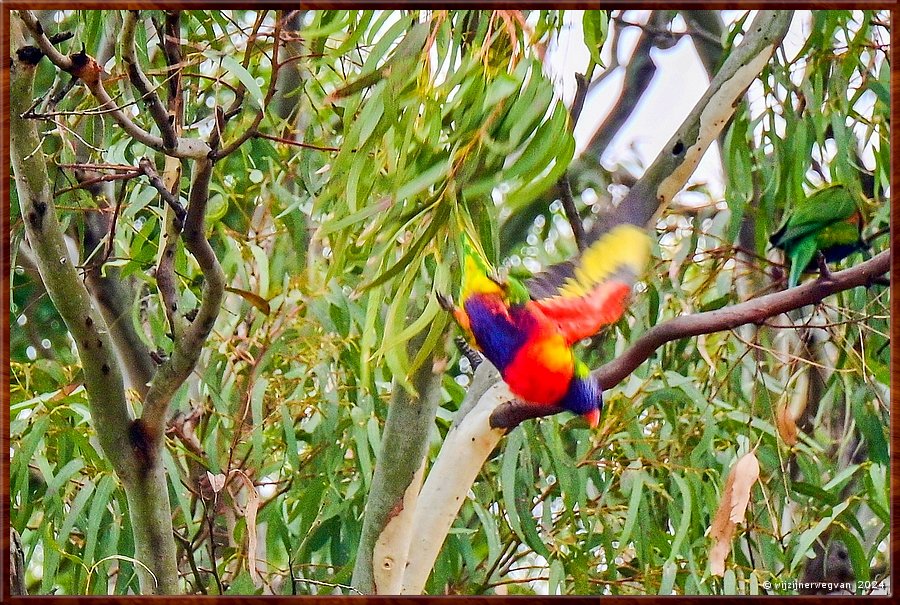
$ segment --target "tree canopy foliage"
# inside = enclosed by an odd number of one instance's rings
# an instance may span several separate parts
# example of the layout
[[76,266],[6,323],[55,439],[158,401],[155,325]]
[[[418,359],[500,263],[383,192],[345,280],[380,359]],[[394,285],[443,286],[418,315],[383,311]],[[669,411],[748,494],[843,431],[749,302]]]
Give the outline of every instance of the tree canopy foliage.
[[[661,191],[668,176],[652,168],[667,160],[687,180],[691,148],[680,140],[651,165],[607,166],[599,158],[647,91],[649,54],[691,42],[710,75],[710,93],[684,122],[699,142],[728,79],[714,79],[755,35],[750,13],[726,21],[716,11],[375,11],[335,10],[121,11],[67,10],[11,14],[13,68],[10,312],[10,523],[21,536],[29,593],[347,594],[377,590],[372,550],[404,491],[435,461],[456,414],[481,383],[435,295],[457,289],[460,229],[469,229],[493,264],[522,277],[577,255],[580,242],[635,205],[622,192]],[[719,141],[724,180],[721,200],[700,182],[686,196],[640,196],[653,246],[652,264],[636,287],[625,317],[579,348],[589,366],[599,371],[660,325],[735,308],[735,315],[716,329],[673,332],[605,393],[605,411],[596,431],[566,414],[525,421],[505,433],[477,473],[423,587],[427,594],[794,594],[793,579],[882,581],[886,574],[889,521],[889,291],[876,277],[885,272],[890,207],[888,11],[816,11],[795,14],[790,46],[777,39],[709,137]],[[788,268],[768,239],[800,200],[827,183],[843,183],[858,201],[865,247],[804,280],[826,285],[833,272],[885,266],[854,286],[762,318],[745,316],[739,304],[784,290]],[[715,573],[708,531],[728,493],[729,471],[752,451],[760,477],[745,488],[749,506],[729,534],[722,572]],[[615,69],[625,78],[620,99],[579,156],[573,134],[586,95]],[[561,40],[587,45],[586,67],[552,62]],[[160,535],[171,543],[169,560],[147,561],[141,545]],[[574,96],[559,90],[560,69],[578,71]],[[55,228],[67,248],[53,265],[46,249]],[[624,40],[637,32],[636,53],[625,63]],[[386,431],[389,414],[411,418]],[[58,264],[75,268],[67,281]]]

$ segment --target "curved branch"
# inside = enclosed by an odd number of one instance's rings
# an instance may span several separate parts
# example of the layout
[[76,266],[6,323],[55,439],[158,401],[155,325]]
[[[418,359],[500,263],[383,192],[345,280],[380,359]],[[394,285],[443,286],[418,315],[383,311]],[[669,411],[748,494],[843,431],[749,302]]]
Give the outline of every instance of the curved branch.
[[163,436],[169,403],[177,390],[192,372],[218,315],[225,287],[225,276],[213,249],[205,235],[205,220],[213,162],[205,158],[195,162],[188,207],[182,234],[184,245],[197,261],[204,279],[201,300],[195,316],[181,334],[175,334],[174,350],[170,358],[158,369],[145,399],[141,420],[151,443],[157,443]]
[[161,132],[163,145],[166,150],[170,151],[176,148],[178,141],[174,127],[166,108],[161,101],[154,88],[141,69],[135,52],[135,32],[139,11],[129,10],[124,16],[122,31],[122,57],[126,65],[129,79],[140,95],[151,116]]
[[642,336],[622,355],[595,371],[594,375],[607,387],[617,384],[648,358],[657,348],[672,340],[731,329],[749,323],[758,323],[783,313],[821,302],[825,298],[838,292],[861,286],[869,286],[877,278],[890,270],[890,251],[884,251],[869,260],[842,271],[836,272],[794,288],[770,294],[729,307],[703,313],[681,316],[654,327]]
[[[621,355],[592,373],[606,390],[618,384],[654,354],[657,349],[667,343],[679,339],[733,329],[742,325],[762,322],[775,316],[819,302],[835,293],[861,286],[869,286],[879,277],[890,270],[890,251],[884,251],[869,260],[842,271],[828,274],[798,287],[770,294],[735,305],[713,311],[680,316],[653,327],[639,338]],[[560,412],[560,408],[540,407],[518,401],[512,401],[498,407],[491,415],[491,427],[496,428],[512,428],[527,419],[545,416]]]

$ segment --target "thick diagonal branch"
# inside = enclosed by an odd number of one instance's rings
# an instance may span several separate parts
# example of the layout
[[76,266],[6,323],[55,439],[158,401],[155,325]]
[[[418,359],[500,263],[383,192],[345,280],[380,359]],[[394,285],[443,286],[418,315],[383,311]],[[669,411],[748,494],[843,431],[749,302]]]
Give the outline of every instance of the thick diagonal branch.
[[786,34],[794,11],[760,11],[750,25],[742,42],[730,53],[695,107],[643,175],[613,212],[598,219],[591,234],[595,237],[610,228],[610,223],[630,222],[642,226],[646,225],[660,209],[664,207],[684,185],[709,147],[733,115],[737,103],[771,57],[775,49]]
[[[884,251],[869,260],[839,272],[829,273],[828,278],[821,278],[791,289],[770,294],[735,305],[708,312],[680,316],[655,326],[639,338],[622,354],[593,372],[605,390],[621,382],[666,343],[680,339],[732,329],[745,324],[757,324],[776,316],[809,305],[816,304],[835,293],[861,286],[869,286],[878,278],[890,270],[890,251]],[[510,428],[529,418],[545,416],[560,410],[541,409],[511,401],[497,408],[491,416],[491,426],[497,428]]]
[[126,477],[135,474],[127,430],[131,421],[126,404],[123,378],[115,356],[109,331],[101,314],[93,308],[87,291],[70,259],[51,193],[45,158],[40,152],[41,142],[36,123],[21,117],[31,103],[36,65],[28,55],[20,55],[12,62],[10,82],[10,156],[27,239],[33,251],[41,277],[51,300],[63,319],[74,340],[84,372],[84,379],[92,416],[102,447],[118,473]]

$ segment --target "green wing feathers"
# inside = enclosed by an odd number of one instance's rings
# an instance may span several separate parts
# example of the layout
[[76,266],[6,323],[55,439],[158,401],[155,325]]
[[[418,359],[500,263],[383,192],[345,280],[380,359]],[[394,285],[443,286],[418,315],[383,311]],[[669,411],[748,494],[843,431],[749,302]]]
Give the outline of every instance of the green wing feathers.
[[791,265],[788,283],[789,287],[794,287],[799,283],[802,273],[812,261],[818,249],[815,235],[810,235],[793,246],[790,256]]
[[774,247],[784,249],[808,235],[819,231],[828,225],[850,219],[859,209],[849,189],[844,185],[836,184],[817,191],[797,203],[790,215],[779,228],[771,235],[770,242]]
[[792,212],[778,229],[771,236],[770,243],[783,251],[791,263],[788,285],[792,287],[798,284],[802,275],[816,256],[817,251],[821,251],[829,262],[840,260],[859,248],[861,241],[861,214],[854,196],[848,188],[840,183],[817,190],[796,204]]

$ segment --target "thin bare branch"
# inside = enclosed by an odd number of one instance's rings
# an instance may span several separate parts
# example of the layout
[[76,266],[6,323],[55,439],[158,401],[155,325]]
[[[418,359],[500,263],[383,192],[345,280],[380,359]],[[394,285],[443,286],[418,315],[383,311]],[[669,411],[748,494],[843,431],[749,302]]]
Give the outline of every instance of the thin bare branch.
[[276,136],[260,132],[256,132],[253,136],[253,138],[259,138],[294,146],[321,151],[325,151],[336,152],[341,150],[337,147],[324,146],[316,145]]
[[575,241],[579,251],[584,251],[587,245],[585,230],[579,214],[575,205],[568,174],[564,174],[557,183],[557,187],[566,217],[572,229]]
[[[568,171],[566,171],[557,182],[557,188],[564,211],[571,228],[579,251],[583,251],[587,245],[584,227],[574,201]],[[577,89],[570,110],[570,126],[573,131],[581,113],[588,88],[588,81],[590,76],[575,73]],[[593,71],[593,62],[590,69]]]
[[82,181],[75,185],[56,191],[53,197],[59,197],[74,190],[83,189],[90,190],[97,185],[104,182],[109,182],[123,180],[130,180],[141,175],[140,171],[136,170],[127,172],[115,174],[99,174]]

